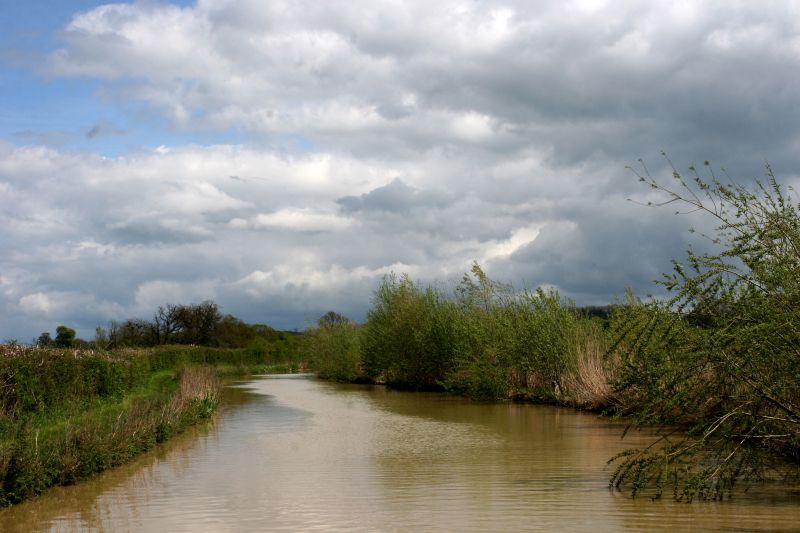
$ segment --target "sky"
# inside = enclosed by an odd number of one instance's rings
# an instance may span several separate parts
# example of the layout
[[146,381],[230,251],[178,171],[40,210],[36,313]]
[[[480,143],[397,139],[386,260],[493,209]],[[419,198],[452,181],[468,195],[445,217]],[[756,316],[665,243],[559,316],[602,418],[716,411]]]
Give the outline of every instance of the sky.
[[251,0],[143,1],[109,4],[94,0],[0,0],[0,340],[28,341],[64,323],[90,339],[96,326],[133,317],[150,318],[158,305],[215,300],[223,310],[249,322],[302,330],[329,309],[363,321],[378,283],[388,272],[403,273],[423,283],[454,284],[475,260],[493,277],[521,288],[550,287],[583,306],[613,302],[629,287],[639,294],[660,294],[656,281],[687,248],[707,246],[688,230],[708,221],[641,204],[660,198],[639,182],[631,166],[669,184],[671,170],[704,164],[744,182],[763,176],[767,161],[784,184],[797,183],[800,172],[800,2],[543,0],[539,1]]

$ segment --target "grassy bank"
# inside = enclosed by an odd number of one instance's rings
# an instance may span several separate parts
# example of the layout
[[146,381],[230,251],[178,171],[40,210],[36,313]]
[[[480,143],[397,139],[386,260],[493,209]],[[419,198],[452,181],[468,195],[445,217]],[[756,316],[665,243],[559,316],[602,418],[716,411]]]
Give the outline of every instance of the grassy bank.
[[110,352],[46,348],[29,348],[16,345],[1,345],[0,350],[0,505],[13,504],[40,493],[54,485],[70,484],[113,466],[124,463],[189,426],[210,417],[217,406],[221,375],[238,375],[267,371],[269,367],[264,353],[257,349],[223,349],[183,346],[167,346],[145,349],[127,349]]

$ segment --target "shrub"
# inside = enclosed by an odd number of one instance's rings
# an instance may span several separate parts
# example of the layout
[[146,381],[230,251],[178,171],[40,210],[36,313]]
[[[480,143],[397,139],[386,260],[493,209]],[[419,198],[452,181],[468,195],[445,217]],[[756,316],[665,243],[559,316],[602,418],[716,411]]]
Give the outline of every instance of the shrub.
[[798,476],[800,469],[800,337],[800,219],[797,206],[791,203],[768,166],[766,184],[757,181],[750,189],[731,181],[725,184],[711,172],[705,180],[693,169],[689,181],[675,171],[676,190],[660,185],[645,172],[639,178],[668,197],[661,205],[678,204],[711,217],[719,224],[711,239],[720,249],[715,253],[698,254],[689,250],[684,263],[674,262],[674,273],[665,276],[663,284],[676,295],[668,302],[630,305],[620,318],[618,351],[623,359],[620,393],[632,399],[638,424],[677,424],[688,429],[685,437],[643,450],[631,450],[622,455],[612,481],[617,486],[630,483],[634,492],[645,486],[655,486],[657,494],[670,485],[678,498],[718,498],[729,492],[738,480],[761,479],[775,468],[782,475]]
[[345,317],[336,313],[330,312],[319,319],[317,327],[307,331],[306,336],[307,348],[312,366],[320,377],[337,381],[348,382],[356,381],[363,376],[361,365],[361,353],[360,330],[358,326]]
[[384,277],[375,294],[373,307],[369,312],[363,335],[363,363],[366,374],[372,378],[384,378],[388,384],[417,389],[439,388],[447,373],[453,369],[457,340],[455,323],[456,311],[455,305],[447,300],[440,291],[432,287],[422,289],[405,275],[398,277],[394,274]]

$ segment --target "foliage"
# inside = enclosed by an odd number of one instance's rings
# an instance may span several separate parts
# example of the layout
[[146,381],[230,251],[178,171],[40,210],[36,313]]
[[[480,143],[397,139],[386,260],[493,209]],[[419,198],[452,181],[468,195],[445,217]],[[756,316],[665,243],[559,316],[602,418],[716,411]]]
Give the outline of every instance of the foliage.
[[[601,330],[590,326],[593,322],[582,318],[572,303],[562,299],[555,290],[517,291],[510,285],[492,281],[476,262],[469,273],[465,275],[454,293],[459,312],[457,326],[459,339],[455,370],[445,380],[448,389],[476,398],[489,399],[514,397],[548,402],[571,403],[598,408],[605,406],[607,398],[596,398],[580,387],[588,384],[588,374],[582,374],[586,379],[577,379],[587,364],[602,368],[602,356],[593,351],[593,359],[582,358],[590,335],[595,345],[603,345]],[[605,376],[602,372],[593,379],[607,397],[603,384]],[[564,381],[569,376],[569,385]]]
[[516,385],[523,388],[539,388],[547,395],[551,390],[557,395],[562,387],[561,378],[570,366],[573,353],[572,342],[576,334],[577,318],[573,305],[569,302],[564,302],[556,291],[545,291],[541,288],[533,292],[524,292],[503,308],[500,318],[503,329],[502,337],[509,364],[515,375]]
[[[554,291],[515,291],[511,285],[492,281],[476,262],[450,295],[434,286],[422,287],[405,276],[387,275],[375,292],[374,302],[361,336],[361,364],[366,377],[409,388],[442,388],[478,399],[504,399],[513,398],[562,403],[598,409],[608,406],[612,396],[604,361],[605,333],[594,321],[583,318],[572,304],[564,300]],[[321,335],[317,342],[326,341]]]
[[54,341],[51,336],[49,332],[42,332],[36,340],[34,344],[36,346],[44,348],[54,346]]
[[471,274],[464,274],[460,284],[455,289],[454,300],[458,312],[456,323],[458,341],[453,370],[447,374],[444,384],[448,390],[483,400],[509,397],[511,386],[508,359],[498,346],[498,341],[502,338],[501,325],[498,319],[498,312],[510,298],[512,294],[511,287],[491,280],[475,262],[471,269]]
[[360,331],[358,326],[342,315],[331,311],[319,318],[317,327],[311,329],[306,332],[306,338],[309,362],[320,377],[337,381],[352,382],[364,377],[361,370]]
[[648,449],[631,451],[620,457],[612,482],[617,486],[629,483],[635,491],[652,484],[658,493],[670,485],[678,498],[718,498],[728,493],[739,480],[760,479],[774,471],[782,475],[797,475],[800,468],[800,261],[800,216],[768,166],[766,184],[758,181],[750,188],[717,178],[712,171],[705,180],[693,169],[689,181],[675,171],[676,190],[660,185],[644,171],[639,178],[668,198],[658,205],[677,204],[711,217],[718,223],[715,233],[708,237],[718,248],[717,253],[696,253],[689,249],[684,263],[674,262],[674,273],[665,276],[663,284],[676,295],[668,302],[628,305],[615,322],[619,341],[617,348],[623,360],[619,392],[629,399],[627,410],[635,414],[637,424],[670,424],[685,428],[687,433],[671,437]]
[[147,380],[124,397],[97,398],[85,403],[64,402],[50,407],[49,411],[37,416],[23,416],[9,420],[5,417],[0,437],[0,505],[12,504],[38,494],[53,485],[70,484],[108,468],[125,462],[184,429],[190,424],[209,417],[217,406],[219,382],[214,371],[206,367],[191,367],[178,370],[149,374]]
[[54,342],[55,346],[63,348],[71,347],[74,341],[76,336],[76,331],[73,329],[63,325],[61,325],[56,328],[56,336]]
[[251,325],[232,315],[223,315],[215,301],[205,301],[199,304],[169,304],[158,307],[151,321],[137,318],[132,318],[123,322],[111,321],[108,328],[98,327],[95,334],[94,347],[103,349],[125,347],[149,347],[173,344],[209,346],[223,348],[243,348],[251,346],[270,347],[279,352],[278,356],[284,358],[295,358],[298,354],[297,343],[291,340],[289,332],[278,332],[268,326],[259,324]]
[[363,334],[363,365],[365,373],[373,379],[383,379],[388,383],[396,386],[423,389],[438,388],[448,372],[452,370],[459,339],[456,326],[456,306],[434,287],[421,288],[404,275],[399,277],[392,274],[384,277],[375,294],[373,308],[369,311]]
[[68,484],[128,460],[197,421],[210,417],[218,404],[219,374],[263,368],[263,358],[249,350],[183,346],[170,346],[147,349],[122,349],[111,352],[103,351],[29,347],[10,344],[0,346],[0,505],[14,503],[37,494],[55,484]]

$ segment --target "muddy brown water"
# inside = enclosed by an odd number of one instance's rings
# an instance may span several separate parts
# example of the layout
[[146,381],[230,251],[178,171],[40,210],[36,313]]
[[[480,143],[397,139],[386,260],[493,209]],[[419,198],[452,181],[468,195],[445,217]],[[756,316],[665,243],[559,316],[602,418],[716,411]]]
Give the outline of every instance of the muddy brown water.
[[144,531],[148,532],[329,531],[800,531],[800,493],[790,488],[762,487],[724,502],[687,504],[637,497],[607,489],[609,469],[605,461],[620,450],[650,441],[650,435],[638,433],[621,438],[623,425],[586,413],[546,406],[477,403],[445,395],[389,391],[380,387],[336,385],[304,376],[269,376],[234,385],[226,390],[223,409],[213,425],[192,430],[130,464],[71,487],[56,488],[34,500],[0,511],[0,531]]

